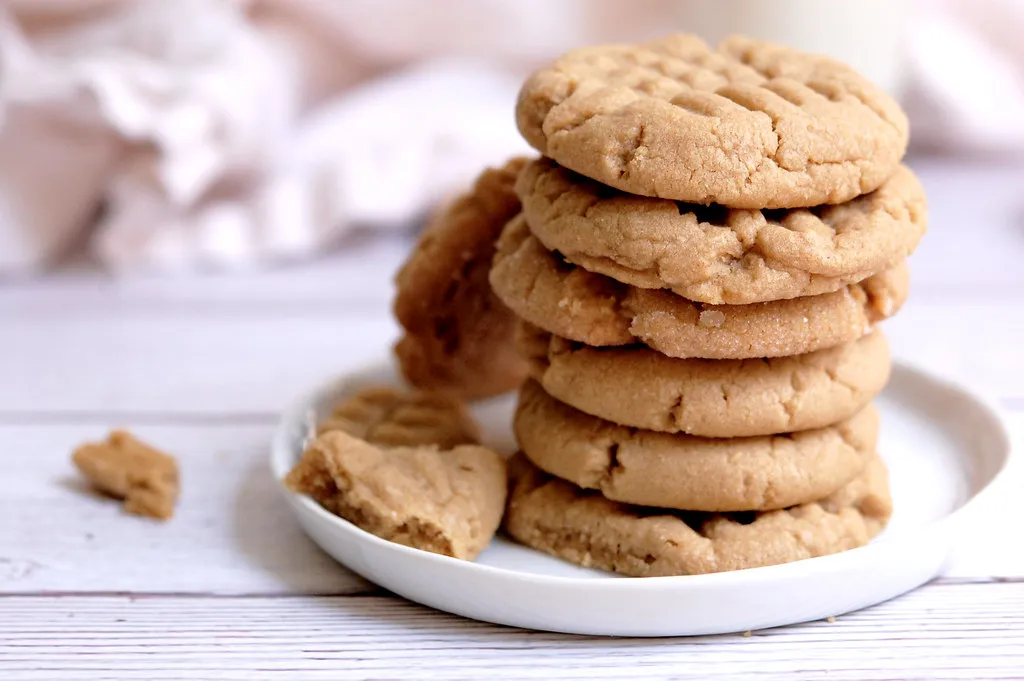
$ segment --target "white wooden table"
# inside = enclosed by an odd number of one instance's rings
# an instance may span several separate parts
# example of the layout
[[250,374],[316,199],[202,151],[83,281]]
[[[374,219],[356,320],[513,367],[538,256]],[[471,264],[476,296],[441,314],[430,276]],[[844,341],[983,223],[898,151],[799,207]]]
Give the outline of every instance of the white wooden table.
[[[83,265],[35,281],[0,281],[0,679],[21,679],[506,678],[706,678],[720,677],[874,679],[947,678],[1024,678],[1024,554],[1019,495],[1009,494],[980,510],[976,527],[961,536],[947,575],[903,598],[831,621],[731,636],[661,640],[598,639],[521,631],[461,620],[395,598],[337,566],[304,537],[277,492],[267,468],[268,442],[279,408],[306,387],[385,353],[396,328],[389,318],[390,278],[409,242],[392,236],[383,240],[359,239],[323,261],[268,273],[205,278],[112,280]],[[931,193],[932,229],[913,261],[914,285],[910,303],[886,328],[897,353],[963,375],[999,398],[1021,444],[1024,438],[1024,166],[917,162]],[[85,490],[68,461],[71,447],[121,424],[180,457],[184,485],[178,515],[166,526],[129,516]]]

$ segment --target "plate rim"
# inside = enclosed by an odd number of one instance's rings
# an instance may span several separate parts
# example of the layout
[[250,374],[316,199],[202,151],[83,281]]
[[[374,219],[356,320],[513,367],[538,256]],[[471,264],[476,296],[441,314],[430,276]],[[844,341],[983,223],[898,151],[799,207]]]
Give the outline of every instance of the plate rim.
[[[283,485],[283,477],[291,467],[286,461],[292,455],[290,441],[295,429],[311,408],[355,376],[377,373],[391,376],[404,383],[389,355],[381,355],[305,391],[283,409],[272,436],[269,464],[276,484],[295,513],[308,513],[320,521],[350,535],[355,540],[368,542],[381,550],[394,552],[407,559],[425,561],[456,570],[551,587],[568,586],[643,591],[668,587],[713,588],[739,581],[749,584],[764,581],[770,582],[809,565],[822,569],[841,570],[845,562],[856,564],[867,559],[869,553],[882,552],[894,537],[884,537],[866,545],[838,553],[775,565],[707,574],[625,578],[610,573],[607,578],[549,575],[478,563],[442,555],[396,543],[379,537],[328,511],[307,496],[292,492]],[[1014,448],[1004,409],[994,398],[960,378],[902,359],[893,359],[892,372],[906,372],[942,385],[976,402],[998,426],[998,434],[1004,455],[998,468],[985,485],[948,514],[911,531],[916,539],[946,530],[950,524],[957,523],[1008,480],[1008,471],[1015,466]]]

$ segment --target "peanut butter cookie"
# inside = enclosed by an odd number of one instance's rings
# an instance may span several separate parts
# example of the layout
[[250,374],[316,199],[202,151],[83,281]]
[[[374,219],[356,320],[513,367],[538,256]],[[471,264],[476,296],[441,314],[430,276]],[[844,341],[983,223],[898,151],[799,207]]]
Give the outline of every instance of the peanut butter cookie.
[[532,375],[549,395],[588,414],[623,425],[657,431],[711,437],[738,437],[784,433],[823,427],[852,417],[883,389],[891,372],[888,345],[879,329],[851,343],[803,355],[769,359],[728,360],[674,359],[640,345],[597,349],[564,339],[523,323],[517,333],[519,350],[530,362]]
[[315,440],[285,479],[286,486],[294,492],[308,495],[329,511],[384,539],[428,551],[471,561],[487,546],[499,525],[503,513],[507,488],[505,463],[500,455],[483,447],[467,445],[444,451],[430,445],[407,447],[381,448],[339,430],[325,433]]
[[513,190],[514,180],[526,159],[519,158],[508,162],[503,168],[485,170],[468,193],[456,199],[436,215],[396,277],[397,293],[393,310],[405,332],[395,348],[401,370],[409,382],[419,388],[445,392],[466,399],[481,398],[515,389],[525,376],[526,368],[513,349],[514,317],[492,292],[487,280],[496,241],[505,223],[519,212],[519,202]]
[[854,341],[870,331],[874,323],[893,315],[905,301],[909,286],[907,269],[903,264],[832,293],[747,305],[709,305],[691,301],[667,291],[632,287],[568,263],[542,245],[530,232],[521,215],[511,221],[500,239],[490,278],[494,291],[521,318],[556,335],[592,346],[626,345],[639,341],[664,354],[679,358],[738,359],[776,357],[808,353]]
[[616,503],[593,491],[586,491],[534,469],[522,473],[513,487],[505,520],[506,529],[516,541],[579,565],[640,577],[702,574],[767,566],[827,555],[862,546],[883,529],[892,513],[887,470],[878,455],[874,455],[862,474],[827,498],[781,510],[744,514],[677,513]]
[[696,511],[743,511],[776,509],[816,500],[833,493],[862,472],[874,450],[878,429],[878,413],[871,405],[849,419],[827,427],[790,434],[741,438],[713,439],[630,428],[593,417],[551,398],[535,381],[529,381],[522,386],[513,429],[522,452],[540,469],[587,489],[597,489],[610,499],[633,504]]
[[413,447],[421,445],[435,445],[446,450],[465,444],[478,444],[480,437],[479,428],[467,409],[460,401],[451,396],[423,391],[406,391],[384,386],[365,388],[336,404],[331,415],[318,424],[318,434],[339,430],[373,444],[390,447],[399,446]]
[[743,37],[728,38],[714,50],[694,35],[675,35],[639,45],[604,45],[574,50],[530,76],[520,92],[516,113],[519,130],[531,145],[563,166],[628,193],[704,204],[715,203],[737,208],[791,208],[843,202],[876,189],[895,172],[908,144],[908,120],[895,101],[848,66],[825,57]]
[[900,263],[913,251],[926,229],[926,203],[924,190],[912,172],[903,165],[875,191],[839,205],[777,211],[725,209],[640,197],[616,191],[555,165],[549,158],[529,162],[515,185],[530,229],[547,249],[561,253],[568,260],[584,268],[642,288],[666,288],[688,299],[713,304],[746,304],[833,292]]

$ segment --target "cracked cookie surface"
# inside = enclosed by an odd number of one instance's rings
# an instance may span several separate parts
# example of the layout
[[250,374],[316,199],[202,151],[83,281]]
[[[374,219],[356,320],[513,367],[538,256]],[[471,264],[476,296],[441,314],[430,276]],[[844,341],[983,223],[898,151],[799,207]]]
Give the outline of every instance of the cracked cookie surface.
[[854,341],[870,331],[874,323],[893,315],[907,298],[909,278],[905,263],[832,293],[747,305],[709,305],[687,300],[668,291],[633,287],[573,265],[545,249],[519,215],[510,222],[500,238],[490,278],[494,290],[519,317],[556,335],[591,346],[616,346],[641,342],[668,356],[682,358],[735,359],[777,357],[802,354]]
[[883,529],[891,516],[892,504],[885,464],[874,454],[862,474],[827,498],[781,510],[748,514],[667,513],[662,509],[645,508],[614,502],[593,491],[586,491],[527,466],[514,483],[505,520],[506,529],[516,541],[579,565],[639,577],[703,574],[773,565],[826,555],[862,546]]
[[550,396],[590,415],[625,426],[706,437],[736,437],[766,435],[818,428],[852,417],[883,389],[891,372],[888,344],[879,330],[848,344],[807,354],[773,359],[725,360],[674,359],[640,345],[596,349],[555,336],[523,322],[517,331],[517,347],[530,364],[532,376]]
[[875,191],[839,205],[776,211],[726,209],[634,196],[613,190],[561,167],[546,158],[528,163],[515,184],[529,228],[544,246],[583,268],[641,288],[666,288],[688,299],[713,304],[746,304],[831,292],[896,265],[911,254],[925,231],[927,222],[925,192],[910,169],[903,166]]
[[547,394],[536,382],[529,380],[522,388],[513,426],[521,450],[538,468],[586,489],[596,489],[610,499],[633,504],[694,511],[741,511],[778,509],[819,499],[831,494],[862,472],[874,450],[878,429],[878,414],[871,404],[847,420],[831,426],[784,435],[714,439],[631,428],[593,417],[562,403]]
[[480,438],[479,428],[464,404],[449,395],[419,391],[407,391],[385,386],[364,388],[338,402],[330,414],[317,426],[318,434],[339,430],[375,445],[388,446],[405,446],[436,445],[446,450],[464,444],[477,444]]
[[405,333],[394,348],[401,370],[410,383],[420,388],[444,392],[466,399],[481,398],[515,389],[525,376],[526,368],[513,350],[514,316],[491,291],[488,276],[496,241],[504,225],[519,212],[519,203],[513,188],[516,176],[527,159],[517,157],[499,169],[485,169],[469,192],[457,198],[434,217],[396,277],[395,314]]
[[737,208],[791,208],[843,202],[878,188],[895,171],[908,145],[908,120],[894,100],[849,67],[831,59],[748,38],[730,37],[713,50],[696,36],[679,34],[637,45],[607,45],[575,49],[532,75],[521,89],[515,111],[519,130],[533,147],[563,166],[628,193],[706,204],[714,203]]
[[301,459],[285,478],[285,485],[294,492],[308,495],[329,511],[384,539],[416,548],[471,561],[487,546],[498,527],[503,513],[507,489],[505,462],[499,454],[480,446],[464,445],[446,451],[430,445],[387,448],[376,446],[337,429],[321,435],[305,451]]

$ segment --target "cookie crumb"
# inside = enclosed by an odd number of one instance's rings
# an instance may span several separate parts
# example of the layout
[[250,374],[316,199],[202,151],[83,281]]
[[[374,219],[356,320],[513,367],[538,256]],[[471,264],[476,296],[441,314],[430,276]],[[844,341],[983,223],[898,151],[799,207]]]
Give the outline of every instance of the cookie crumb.
[[166,520],[173,516],[175,504],[179,494],[179,476],[177,463],[173,457],[151,447],[124,430],[113,430],[106,441],[81,445],[74,452],[72,458],[74,464],[95,488],[113,497],[124,500],[124,509],[132,514]]
[[699,316],[699,326],[716,328],[721,327],[725,321],[725,317],[724,313],[718,310],[703,310]]
[[836,617],[834,616],[830,616],[827,618],[827,622],[831,624],[836,622]]
[[752,631],[748,630],[744,632],[743,635],[746,638],[750,638],[752,635]]

